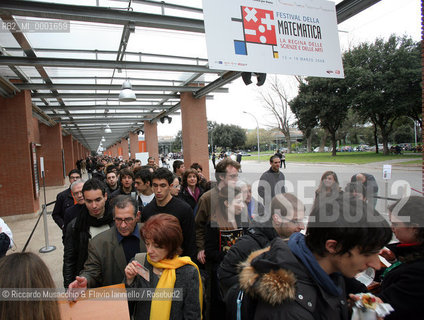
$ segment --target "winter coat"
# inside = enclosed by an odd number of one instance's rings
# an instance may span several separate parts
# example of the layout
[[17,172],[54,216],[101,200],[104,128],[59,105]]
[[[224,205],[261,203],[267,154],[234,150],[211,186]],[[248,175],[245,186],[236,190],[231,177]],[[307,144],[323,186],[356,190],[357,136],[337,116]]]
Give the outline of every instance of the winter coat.
[[[178,198],[184,201],[190,205],[193,211],[197,204],[197,203],[193,196],[191,195],[187,189],[183,187],[180,192],[178,196]],[[204,192],[203,188],[202,188],[199,186],[200,193],[197,201],[199,201],[200,197],[202,196]]]
[[63,231],[64,225],[64,217],[66,209],[72,207],[75,203],[75,201],[72,195],[70,187],[69,188],[57,194],[55,205],[52,213],[52,217],[55,222]]
[[210,220],[211,214],[216,208],[218,201],[218,195],[219,191],[217,187],[215,187],[210,190],[204,193],[199,199],[197,203],[198,207],[196,212],[195,221],[196,244],[198,251],[205,250],[205,234],[206,226]]
[[290,250],[287,244],[281,238],[276,238],[271,242],[271,247],[254,252],[249,257],[243,264],[240,276],[240,284],[245,293],[256,298],[257,302],[253,318],[260,319],[348,319],[347,303],[345,297],[344,280],[341,275],[335,273],[331,276],[336,285],[342,289],[342,294],[338,296],[331,295],[322,288],[312,277],[306,268]]
[[[175,297],[179,298],[172,302],[169,320],[197,320],[201,318],[201,309],[199,301],[199,279],[198,272],[194,266],[190,265],[185,265],[176,269],[175,268],[176,278],[174,288],[180,290],[181,295],[177,293]],[[160,278],[153,272],[153,266],[145,259],[144,266],[149,270],[150,282],[148,282],[138,275],[136,277],[130,286],[126,288],[141,288],[145,289],[150,288],[156,288]],[[146,299],[144,300],[136,301],[132,311],[135,320],[146,320],[150,319],[151,305],[151,300]]]

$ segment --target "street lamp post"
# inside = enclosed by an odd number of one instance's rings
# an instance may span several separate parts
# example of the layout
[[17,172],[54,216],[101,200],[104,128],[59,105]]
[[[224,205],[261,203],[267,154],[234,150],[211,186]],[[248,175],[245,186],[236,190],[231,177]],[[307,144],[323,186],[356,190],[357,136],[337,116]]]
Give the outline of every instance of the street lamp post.
[[259,126],[257,118],[251,113],[244,111],[243,112],[243,113],[251,115],[255,120],[257,124],[257,142],[258,158],[258,163],[260,160],[260,149],[259,130]]
[[417,145],[417,134],[416,125],[416,121],[411,117],[407,116],[409,119],[413,121],[414,127],[414,134],[415,148]]

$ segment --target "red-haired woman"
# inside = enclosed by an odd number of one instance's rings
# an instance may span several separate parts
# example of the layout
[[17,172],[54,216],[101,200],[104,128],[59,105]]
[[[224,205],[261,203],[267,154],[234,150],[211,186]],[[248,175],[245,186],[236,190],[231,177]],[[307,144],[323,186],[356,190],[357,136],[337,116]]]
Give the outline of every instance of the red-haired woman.
[[200,178],[198,172],[194,169],[187,169],[184,173],[182,179],[182,187],[179,196],[179,198],[183,200],[189,204],[192,207],[193,211],[199,199],[203,193],[203,188],[201,188],[199,184],[200,182]]
[[[142,269],[138,261],[134,260],[128,264],[125,270],[126,280],[125,278],[126,286],[130,288],[155,288],[155,292],[159,294],[160,289],[183,289],[175,294],[174,293],[175,300],[171,299],[161,300],[154,299],[150,301],[136,301],[134,313],[134,319],[201,319],[202,297],[202,286],[199,272],[197,266],[193,263],[189,257],[178,257],[182,251],[181,246],[183,239],[181,228],[178,219],[169,214],[159,214],[149,218],[140,231],[147,249],[147,256]],[[140,272],[143,276],[139,274],[140,268],[146,272]]]

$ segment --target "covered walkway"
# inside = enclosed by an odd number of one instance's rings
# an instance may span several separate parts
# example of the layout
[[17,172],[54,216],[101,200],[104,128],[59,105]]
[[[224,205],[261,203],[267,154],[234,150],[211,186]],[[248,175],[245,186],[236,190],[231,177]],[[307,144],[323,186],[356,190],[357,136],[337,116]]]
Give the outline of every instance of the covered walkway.
[[[173,115],[181,113],[184,156],[186,163],[199,162],[205,169],[204,175],[209,176],[206,100],[213,98],[212,92],[228,92],[223,86],[240,77],[241,72],[214,70],[208,67],[204,37],[203,13],[202,8],[148,0],[118,1],[87,2],[74,0],[67,4],[56,1],[39,1],[3,0],[0,6],[0,16],[7,29],[0,33],[0,132],[2,136],[0,162],[4,165],[0,175],[0,211],[2,216],[32,214],[39,211],[40,157],[44,159],[47,186],[63,186],[67,173],[75,166],[76,161],[99,151],[114,157],[135,158],[136,153],[146,151],[158,161],[157,122],[170,123]],[[340,23],[372,5],[379,0],[345,0],[336,2],[337,19]],[[144,143],[138,143],[140,132],[144,137]]]

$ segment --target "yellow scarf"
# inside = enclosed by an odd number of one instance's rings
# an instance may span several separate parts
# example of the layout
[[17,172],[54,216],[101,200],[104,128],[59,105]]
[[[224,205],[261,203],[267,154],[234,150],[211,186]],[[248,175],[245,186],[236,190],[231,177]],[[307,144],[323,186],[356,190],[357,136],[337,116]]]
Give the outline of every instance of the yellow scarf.
[[[148,254],[147,255],[147,259],[150,264],[154,267],[164,270],[155,289],[174,289],[176,278],[176,274],[175,269],[179,268],[185,265],[189,264],[195,267],[198,272],[199,278],[199,298],[201,313],[202,311],[203,297],[201,276],[198,268],[196,264],[191,261],[190,257],[186,256],[182,257],[176,256],[172,259],[164,259],[158,262],[152,262]],[[172,299],[152,299],[150,317],[151,320],[167,320],[170,318],[170,314],[172,302]],[[156,292],[159,290],[155,290],[155,294]],[[160,297],[160,294],[157,295]]]

